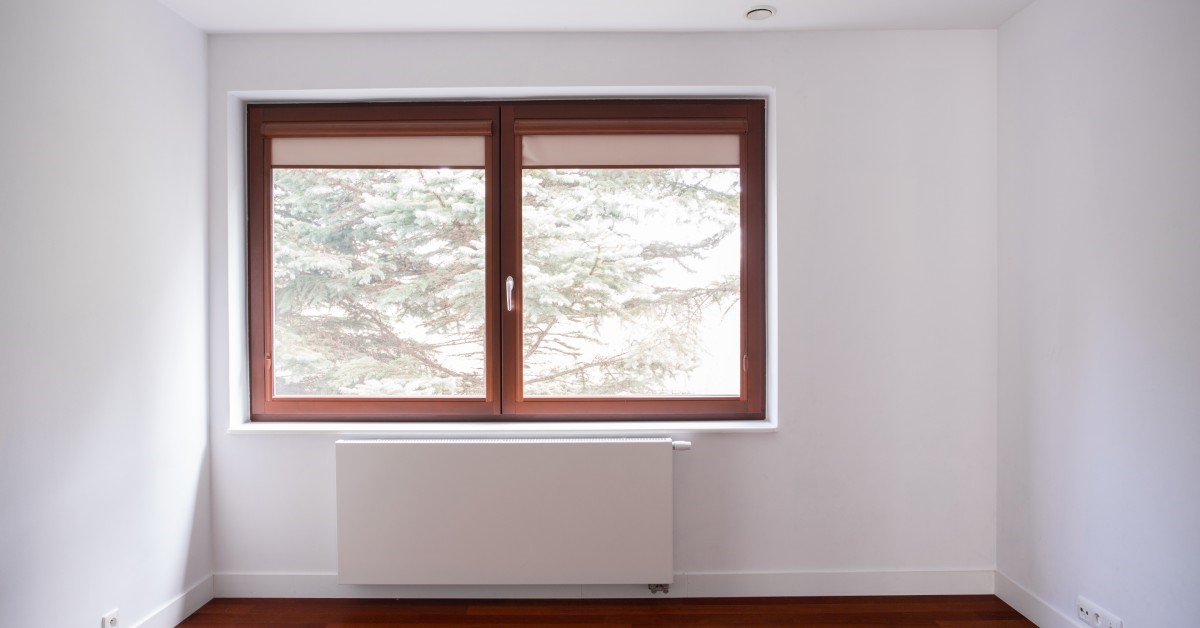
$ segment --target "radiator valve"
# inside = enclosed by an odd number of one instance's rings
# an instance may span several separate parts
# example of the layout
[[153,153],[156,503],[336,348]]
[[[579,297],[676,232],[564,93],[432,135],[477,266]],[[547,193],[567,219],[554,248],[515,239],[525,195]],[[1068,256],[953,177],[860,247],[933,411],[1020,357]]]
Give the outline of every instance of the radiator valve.
[[649,584],[648,587],[651,594],[660,593],[669,594],[669,584]]

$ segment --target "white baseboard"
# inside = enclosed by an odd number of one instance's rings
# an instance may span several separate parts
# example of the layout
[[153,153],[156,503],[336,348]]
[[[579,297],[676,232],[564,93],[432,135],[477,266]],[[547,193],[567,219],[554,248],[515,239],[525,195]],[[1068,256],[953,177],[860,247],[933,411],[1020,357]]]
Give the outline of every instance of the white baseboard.
[[1085,625],[1081,622],[1055,608],[1042,599],[1018,584],[997,570],[995,576],[995,594],[1004,601],[1041,628],[1078,628]]
[[650,593],[646,585],[530,585],[526,586],[356,585],[338,585],[336,574],[214,574],[214,597],[250,598],[261,597],[315,598],[572,598],[688,597],[921,595],[944,594],[991,594],[994,590],[994,572],[990,570],[967,571],[735,573],[700,573],[676,574],[668,595]]
[[978,570],[972,571],[839,572],[745,573],[689,574],[689,597],[790,596],[928,595],[975,594],[991,594],[994,590],[993,570]]
[[252,598],[267,597],[290,598],[416,598],[432,599],[447,598],[580,598],[580,585],[482,585],[476,586],[402,585],[339,585],[336,574],[214,574],[215,598]]
[[205,604],[214,598],[214,576],[208,576],[190,587],[183,593],[164,605],[137,624],[133,624],[134,628],[173,628]]

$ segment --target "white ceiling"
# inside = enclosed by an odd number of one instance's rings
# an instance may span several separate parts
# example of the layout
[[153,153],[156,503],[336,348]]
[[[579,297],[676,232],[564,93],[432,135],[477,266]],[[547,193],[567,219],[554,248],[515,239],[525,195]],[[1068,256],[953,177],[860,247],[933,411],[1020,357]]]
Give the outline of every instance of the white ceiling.
[[[490,32],[603,31],[734,31],[886,29],[993,29],[1034,0],[456,0],[159,0],[195,25],[208,32]],[[752,21],[743,17],[747,9],[765,4],[777,7],[777,15],[765,21]]]

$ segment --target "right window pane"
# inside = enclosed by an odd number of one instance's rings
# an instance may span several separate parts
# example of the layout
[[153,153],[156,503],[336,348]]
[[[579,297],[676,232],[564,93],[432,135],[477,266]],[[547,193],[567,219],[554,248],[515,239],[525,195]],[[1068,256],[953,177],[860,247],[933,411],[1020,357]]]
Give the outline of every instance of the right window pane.
[[610,136],[526,136],[522,175],[522,390],[524,397],[738,397],[741,393],[742,357],[742,285],[741,188],[737,137],[724,135],[616,137]]

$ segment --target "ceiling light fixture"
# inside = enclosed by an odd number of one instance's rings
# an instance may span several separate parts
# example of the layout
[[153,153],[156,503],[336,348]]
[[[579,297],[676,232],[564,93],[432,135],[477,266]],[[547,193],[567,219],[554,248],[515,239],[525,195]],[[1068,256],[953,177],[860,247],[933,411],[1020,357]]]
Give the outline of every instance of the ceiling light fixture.
[[776,9],[771,6],[762,5],[760,6],[753,7],[746,12],[745,17],[748,19],[758,21],[765,20],[775,15]]

